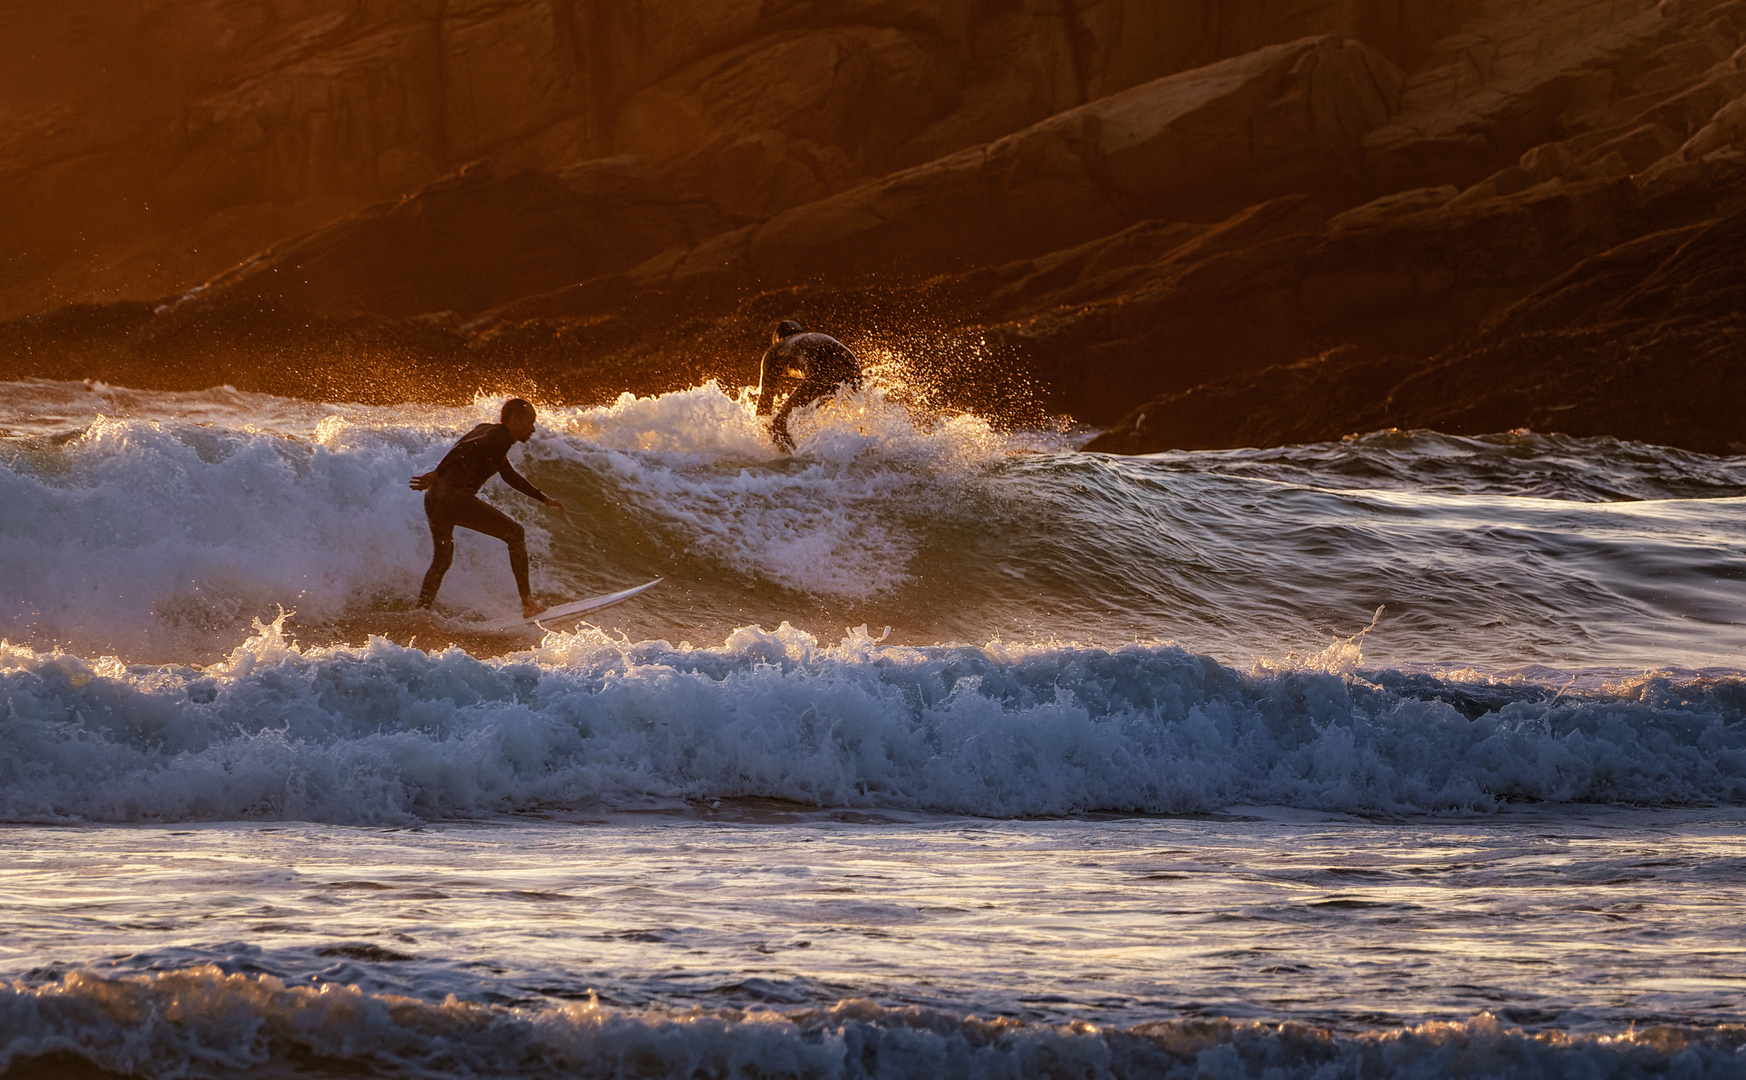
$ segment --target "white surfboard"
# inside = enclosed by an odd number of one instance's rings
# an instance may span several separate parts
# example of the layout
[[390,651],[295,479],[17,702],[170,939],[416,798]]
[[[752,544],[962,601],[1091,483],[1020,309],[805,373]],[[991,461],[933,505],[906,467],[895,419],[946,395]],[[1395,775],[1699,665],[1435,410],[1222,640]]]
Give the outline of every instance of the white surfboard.
[[608,608],[639,595],[663,581],[664,577],[658,578],[638,586],[611,593],[579,600],[551,607],[530,618],[514,617],[478,625],[477,630],[488,632],[499,632],[531,627],[545,628],[549,624],[560,624],[567,621],[575,621],[588,614]]

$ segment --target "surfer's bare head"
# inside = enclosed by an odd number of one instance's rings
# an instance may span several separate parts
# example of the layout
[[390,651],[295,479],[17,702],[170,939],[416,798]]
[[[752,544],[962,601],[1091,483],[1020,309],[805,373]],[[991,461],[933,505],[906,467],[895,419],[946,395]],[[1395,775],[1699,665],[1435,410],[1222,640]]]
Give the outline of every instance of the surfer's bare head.
[[785,319],[778,323],[773,331],[772,342],[777,343],[789,337],[803,332],[802,324],[795,319]]
[[509,429],[516,442],[525,441],[531,437],[536,425],[536,411],[534,406],[525,399],[513,398],[504,403],[500,412],[500,422]]

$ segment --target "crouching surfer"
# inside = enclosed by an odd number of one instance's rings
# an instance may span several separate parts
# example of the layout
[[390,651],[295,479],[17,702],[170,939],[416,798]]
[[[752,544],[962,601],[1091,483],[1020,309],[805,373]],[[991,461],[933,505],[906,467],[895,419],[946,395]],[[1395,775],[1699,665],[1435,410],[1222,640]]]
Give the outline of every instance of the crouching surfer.
[[861,386],[861,365],[854,353],[836,339],[823,333],[805,332],[798,320],[781,321],[774,330],[771,345],[762,357],[756,413],[761,416],[771,413],[779,379],[798,378],[802,381],[787,397],[768,424],[771,436],[778,449],[792,451],[795,445],[787,426],[788,417],[797,409],[834,393],[843,386],[858,390]]
[[479,489],[494,472],[511,487],[562,515],[566,507],[558,500],[547,496],[513,469],[506,456],[513,445],[528,440],[536,428],[536,408],[528,401],[515,397],[502,406],[499,423],[478,424],[453,447],[433,471],[410,478],[411,489],[425,492],[424,505],[434,546],[433,558],[423,582],[417,606],[430,609],[454,554],[453,532],[459,526],[506,541],[524,617],[537,615],[545,608],[532,598],[529,582],[529,565],[523,525],[476,497]]

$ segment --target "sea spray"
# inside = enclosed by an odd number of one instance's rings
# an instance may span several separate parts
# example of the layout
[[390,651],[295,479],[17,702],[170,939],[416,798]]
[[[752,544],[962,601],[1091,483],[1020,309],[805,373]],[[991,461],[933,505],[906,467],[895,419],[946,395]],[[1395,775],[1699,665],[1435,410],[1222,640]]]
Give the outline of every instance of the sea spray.
[[749,389],[732,398],[714,383],[652,399],[625,394],[608,408],[556,410],[547,416],[568,438],[542,442],[537,457],[577,464],[608,486],[614,497],[634,505],[649,525],[674,534],[675,543],[755,582],[799,592],[857,601],[890,592],[905,582],[930,518],[956,516],[978,471],[1004,460],[1005,441],[978,418],[958,415],[919,425],[911,412],[889,403],[879,389],[837,396],[794,423],[798,452],[792,457],[775,452]]
[[[15,405],[61,415],[47,430],[9,441],[0,460],[0,636],[138,659],[215,659],[256,618],[290,608],[304,627],[404,613],[430,557],[420,498],[406,488],[409,476],[433,467],[459,433],[496,412],[492,400],[461,409],[322,406],[215,391],[205,395],[146,395],[29,384]],[[873,390],[834,401],[796,423],[800,454],[776,455],[749,398],[709,385],[656,398],[624,397],[608,407],[545,409],[540,431],[518,455],[524,470],[571,505],[570,518],[558,519],[493,483],[481,495],[527,524],[535,590],[555,601],[604,590],[600,570],[643,579],[673,564],[768,595],[852,602],[888,594],[905,583],[932,522],[976,514],[976,475],[1002,459],[1002,440],[972,416],[921,424]],[[462,620],[484,621],[512,612],[515,595],[501,544],[463,530],[438,610]],[[119,407],[134,415],[114,418],[99,410]]]

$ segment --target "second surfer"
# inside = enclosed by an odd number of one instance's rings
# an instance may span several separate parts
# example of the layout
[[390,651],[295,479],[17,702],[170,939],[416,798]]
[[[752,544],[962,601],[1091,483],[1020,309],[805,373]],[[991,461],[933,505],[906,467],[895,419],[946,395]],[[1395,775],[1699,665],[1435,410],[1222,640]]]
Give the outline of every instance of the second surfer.
[[449,451],[433,471],[411,477],[410,488],[425,492],[424,505],[434,546],[433,557],[422,586],[417,606],[430,609],[454,555],[454,528],[467,528],[501,539],[508,545],[511,566],[520,595],[523,617],[531,618],[545,609],[532,597],[529,582],[529,565],[523,525],[476,497],[481,486],[495,472],[507,485],[563,515],[566,509],[561,501],[546,495],[519,474],[509,463],[507,453],[515,443],[528,441],[536,427],[536,410],[530,402],[516,397],[503,404],[499,423],[478,424]]
[[834,337],[819,332],[805,332],[798,321],[788,319],[780,322],[774,329],[771,346],[762,357],[756,413],[761,416],[771,413],[778,380],[797,377],[803,380],[788,396],[769,423],[772,440],[779,449],[792,451],[795,445],[787,426],[788,417],[796,409],[830,395],[843,385],[855,390],[861,389],[861,363],[854,353]]

